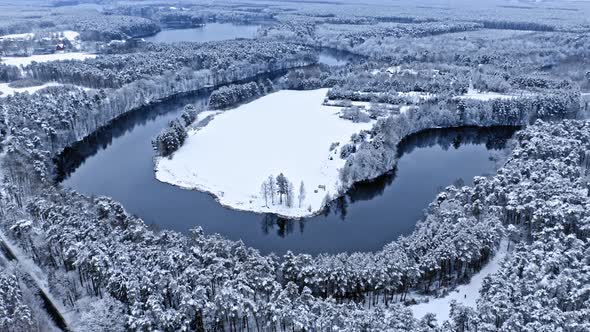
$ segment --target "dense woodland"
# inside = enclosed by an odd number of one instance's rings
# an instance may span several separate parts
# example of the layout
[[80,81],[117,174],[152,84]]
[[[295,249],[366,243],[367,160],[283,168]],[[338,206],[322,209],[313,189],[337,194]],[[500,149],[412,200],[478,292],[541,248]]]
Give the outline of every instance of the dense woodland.
[[[0,64],[0,82],[7,83],[25,79],[63,83],[34,93],[0,97],[0,144],[1,150],[0,233],[18,257],[11,259],[0,245],[0,331],[41,331],[51,323],[39,299],[31,290],[37,271],[45,276],[48,291],[75,331],[245,331],[590,331],[589,251],[590,207],[590,125],[588,121],[590,77],[587,60],[589,40],[585,8],[566,11],[541,5],[527,9],[495,6],[487,11],[468,6],[453,12],[437,9],[368,6],[278,3],[271,6],[222,2],[206,7],[196,4],[178,10],[145,2],[132,5],[105,0],[101,14],[85,6],[37,8],[24,5],[30,15],[24,15],[12,5],[4,5],[0,34],[72,30],[80,31],[82,41],[105,42],[105,51],[94,60],[35,63],[22,68]],[[472,186],[449,185],[437,195],[412,233],[394,240],[376,252],[311,255],[306,254],[264,255],[242,243],[194,229],[188,234],[150,229],[140,218],[128,214],[123,206],[109,197],[87,197],[57,185],[54,160],[64,149],[125,114],[164,99],[205,90],[213,90],[206,109],[225,109],[281,88],[310,89],[330,87],[326,102],[366,102],[376,123],[371,130],[354,135],[339,155],[347,162],[341,171],[342,189],[383,174],[395,167],[400,141],[426,129],[468,126],[525,126],[511,141],[512,150],[496,175],[476,178]],[[156,44],[134,41],[125,49],[111,49],[106,42],[151,34],[163,28],[195,26],[209,21],[243,23],[263,20],[272,21],[260,28],[256,39],[198,43]],[[476,273],[493,257],[502,241],[509,241],[510,251],[498,272],[485,279],[476,308],[453,303],[449,322],[437,322],[431,314],[419,320],[412,316],[411,305],[425,296],[443,296]],[[155,149],[165,157],[175,152],[202,108],[190,106],[153,140]],[[318,52],[324,47],[355,53],[359,57],[344,66],[318,65]],[[473,90],[513,95],[509,98],[466,98]],[[288,183],[283,195],[292,196],[295,189]],[[348,110],[350,116],[359,116],[360,109]],[[326,206],[338,209],[338,199]]]

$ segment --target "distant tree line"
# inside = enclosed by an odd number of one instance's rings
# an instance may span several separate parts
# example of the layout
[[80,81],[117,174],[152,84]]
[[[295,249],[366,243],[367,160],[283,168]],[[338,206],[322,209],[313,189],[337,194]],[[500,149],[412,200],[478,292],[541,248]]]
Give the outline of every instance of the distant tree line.
[[432,102],[425,103],[418,108],[399,115],[394,114],[385,119],[379,120],[371,132],[370,140],[362,141],[354,147],[354,153],[346,154],[346,164],[341,170],[341,179],[347,186],[359,181],[371,179],[385,173],[394,167],[397,159],[397,146],[404,137],[423,130],[435,127],[443,127],[480,126],[485,127],[497,125],[512,125],[516,126],[525,125],[538,119],[555,120],[577,117],[580,111],[580,95],[574,91],[557,90],[554,94],[542,94],[510,99],[495,99],[487,101],[475,100],[458,100],[451,98],[446,103]]

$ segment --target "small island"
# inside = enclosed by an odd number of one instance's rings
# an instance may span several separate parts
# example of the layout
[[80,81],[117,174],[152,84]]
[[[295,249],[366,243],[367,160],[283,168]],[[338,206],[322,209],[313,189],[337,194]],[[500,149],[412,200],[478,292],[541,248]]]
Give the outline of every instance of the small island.
[[330,198],[337,195],[340,189],[339,170],[346,161],[340,158],[339,148],[349,142],[351,135],[371,128],[372,122],[356,123],[340,117],[341,108],[322,105],[329,89],[318,89],[307,91],[282,90],[219,114],[204,127],[190,130],[184,145],[169,158],[157,157],[155,168],[157,180],[184,188],[209,192],[215,196],[221,204],[236,209],[264,213],[274,213],[284,217],[295,218],[313,215],[321,211]]

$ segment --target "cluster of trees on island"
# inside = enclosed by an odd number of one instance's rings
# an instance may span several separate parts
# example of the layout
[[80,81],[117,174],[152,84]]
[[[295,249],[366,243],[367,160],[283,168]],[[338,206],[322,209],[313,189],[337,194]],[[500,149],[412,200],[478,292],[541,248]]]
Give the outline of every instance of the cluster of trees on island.
[[295,196],[295,188],[292,182],[288,180],[286,176],[282,173],[281,173],[275,178],[271,175],[261,184],[260,193],[264,202],[266,207],[268,207],[270,202],[271,205],[279,204],[277,205],[284,205],[289,208],[295,207],[296,205],[295,199],[297,198],[298,207],[302,208],[304,202],[306,197],[306,189],[303,181],[299,184],[298,197]]
[[186,107],[180,118],[169,122],[168,126],[161,130],[159,134],[153,139],[152,144],[160,156],[165,157],[171,156],[176,151],[183,145],[188,135],[187,132],[187,127],[191,125],[197,116],[197,111],[189,108],[187,111]]

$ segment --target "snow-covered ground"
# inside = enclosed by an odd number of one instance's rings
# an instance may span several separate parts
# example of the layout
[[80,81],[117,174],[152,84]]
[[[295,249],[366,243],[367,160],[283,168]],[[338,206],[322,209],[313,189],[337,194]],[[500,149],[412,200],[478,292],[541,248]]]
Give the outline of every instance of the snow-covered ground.
[[[50,40],[60,34],[64,37],[59,37],[60,40],[67,39],[72,45],[76,50],[79,50],[81,46],[81,42],[79,37],[80,33],[75,31],[69,30],[64,31],[52,32],[53,37],[45,37],[40,39],[46,40]],[[20,41],[36,39],[36,33],[23,33],[21,34],[13,34],[0,36],[0,41],[5,40],[11,40]]]
[[52,54],[34,55],[26,57],[2,57],[1,62],[8,65],[21,66],[26,66],[32,63],[33,61],[38,62],[46,62],[62,60],[83,60],[91,58],[96,58],[96,54],[85,53],[79,52],[72,52],[68,53],[58,53]]
[[508,241],[504,240],[500,243],[499,248],[492,260],[480,271],[472,277],[468,284],[458,286],[456,290],[444,297],[440,298],[432,299],[428,302],[416,304],[410,307],[415,317],[419,319],[423,317],[428,313],[434,313],[440,323],[441,322],[449,319],[450,313],[450,304],[453,299],[458,303],[475,308],[479,297],[479,293],[485,277],[498,271],[503,261],[507,254]]
[[222,111],[204,111],[197,114],[197,117],[193,125],[198,125],[202,123],[203,121],[220,113]]
[[[321,105],[329,89],[320,89],[311,91],[279,91],[215,116],[205,127],[190,132],[186,142],[171,158],[157,158],[156,163],[156,179],[188,189],[195,189],[212,193],[224,205],[241,210],[276,213],[286,217],[298,217],[310,215],[321,210],[325,194],[336,195],[339,187],[339,170],[345,163],[339,156],[339,148],[329,152],[331,144],[338,141],[341,146],[348,143],[352,134],[371,127],[373,123],[355,123],[339,118],[340,108]],[[269,203],[267,207],[260,191],[263,181],[271,175],[276,176],[281,172],[293,183],[295,192],[294,207]],[[297,198],[299,186],[303,180],[306,190],[306,197],[300,209]]]
[[415,105],[400,105],[383,103],[379,103],[359,101],[330,100],[326,100],[323,104],[327,106],[344,107],[348,105],[356,106],[363,110],[370,110],[375,106],[382,110],[386,110],[395,111],[399,110],[399,113],[402,114],[407,112],[412,109],[419,107]]
[[33,33],[23,33],[21,34],[14,34],[4,35],[0,36],[0,41],[5,40],[26,40],[31,39],[35,36],[34,35]]
[[0,98],[6,97],[12,95],[16,93],[21,93],[28,92],[31,94],[36,92],[44,88],[52,86],[58,86],[62,84],[55,82],[50,82],[39,86],[30,87],[22,88],[11,88],[8,83],[0,83]]
[[487,92],[478,90],[476,89],[470,88],[466,94],[456,97],[462,99],[472,99],[477,100],[488,101],[494,99],[511,99],[519,97],[523,97],[531,94],[529,93],[523,92],[519,94],[510,94],[491,92]]
[[404,69],[400,66],[393,66],[388,68],[380,69],[375,69],[371,71],[371,74],[374,75],[381,73],[386,73],[390,75],[388,76],[394,76],[392,75],[396,74],[417,75],[418,73],[416,70],[412,69]]

